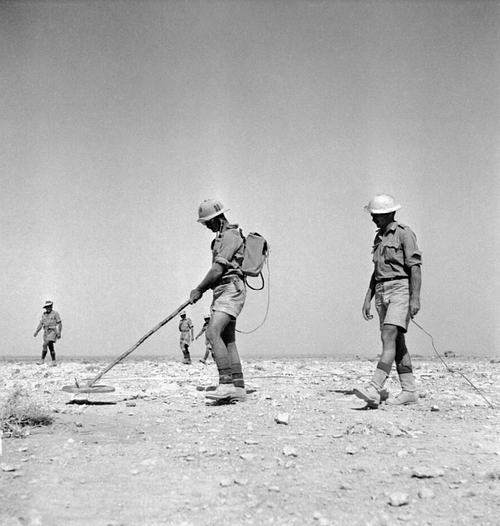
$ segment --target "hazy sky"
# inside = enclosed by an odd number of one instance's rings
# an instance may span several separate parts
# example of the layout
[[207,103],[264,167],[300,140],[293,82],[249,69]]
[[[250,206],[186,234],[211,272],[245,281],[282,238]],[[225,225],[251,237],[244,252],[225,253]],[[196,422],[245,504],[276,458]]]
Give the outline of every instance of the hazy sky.
[[[63,338],[56,346],[60,356],[118,356],[183,302],[209,269],[211,232],[196,222],[199,202],[215,196],[231,209],[227,217],[247,231],[261,232],[271,243],[271,301],[267,322],[257,332],[239,337],[241,357],[301,355],[344,355],[375,356],[380,350],[378,323],[363,321],[361,307],[372,270],[371,250],[375,227],[363,208],[374,194],[391,192],[402,206],[396,217],[415,231],[423,254],[422,308],[416,320],[434,336],[437,349],[465,355],[497,355],[500,339],[500,169],[500,3],[496,1],[284,1],[0,1],[0,191],[2,355],[39,355],[42,339],[33,337],[45,300],[52,299],[64,322]],[[142,345],[135,353],[179,357],[177,318]],[[250,292],[238,326],[249,331],[261,322],[266,310],[267,292]],[[429,338],[412,325],[407,340],[412,354],[433,356]],[[198,332],[212,297],[209,293],[188,312]],[[195,358],[205,350],[202,338],[193,347]]]

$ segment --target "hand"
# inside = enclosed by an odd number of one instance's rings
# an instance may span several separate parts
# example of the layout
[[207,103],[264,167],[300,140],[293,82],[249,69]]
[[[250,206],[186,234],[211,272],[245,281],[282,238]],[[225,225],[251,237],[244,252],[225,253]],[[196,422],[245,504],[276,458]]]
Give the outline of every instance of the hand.
[[419,299],[410,299],[410,304],[409,309],[411,318],[413,318],[416,316],[420,309],[420,303]]
[[365,302],[363,305],[362,312],[363,318],[368,321],[372,319],[373,319],[373,314],[372,316],[370,312],[371,310],[370,302]]
[[203,295],[199,289],[193,289],[190,294],[190,303],[193,304],[197,302],[202,296]]
[[35,333],[34,336],[35,338],[37,335],[37,333]]

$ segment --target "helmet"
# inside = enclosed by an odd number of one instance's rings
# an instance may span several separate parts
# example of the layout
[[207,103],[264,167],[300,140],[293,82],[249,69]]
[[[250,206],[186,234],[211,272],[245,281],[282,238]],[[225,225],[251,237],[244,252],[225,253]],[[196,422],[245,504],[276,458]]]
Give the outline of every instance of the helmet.
[[181,317],[186,316],[186,312],[184,311],[183,310],[180,314]]
[[230,209],[225,208],[222,203],[218,200],[214,199],[207,199],[201,203],[198,209],[198,216],[199,214],[198,222],[204,223],[228,211]]
[[44,305],[43,308],[51,307],[53,306],[53,302],[51,300],[47,300]]
[[401,205],[395,203],[395,199],[391,195],[385,194],[380,194],[371,199],[367,206],[364,207],[365,211],[371,214],[385,214],[397,211],[401,208]]

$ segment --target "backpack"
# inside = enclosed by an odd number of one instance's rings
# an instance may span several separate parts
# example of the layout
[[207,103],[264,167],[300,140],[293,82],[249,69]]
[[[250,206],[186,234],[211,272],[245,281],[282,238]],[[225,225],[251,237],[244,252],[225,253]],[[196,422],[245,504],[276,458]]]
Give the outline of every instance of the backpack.
[[[244,256],[241,268],[243,272],[247,286],[253,290],[262,290],[264,287],[264,279],[262,273],[262,269],[266,261],[269,254],[269,247],[265,238],[258,233],[254,232],[250,232],[244,239],[245,246],[244,251]],[[262,281],[262,286],[259,288],[254,288],[248,284],[247,277],[257,277],[260,276]]]

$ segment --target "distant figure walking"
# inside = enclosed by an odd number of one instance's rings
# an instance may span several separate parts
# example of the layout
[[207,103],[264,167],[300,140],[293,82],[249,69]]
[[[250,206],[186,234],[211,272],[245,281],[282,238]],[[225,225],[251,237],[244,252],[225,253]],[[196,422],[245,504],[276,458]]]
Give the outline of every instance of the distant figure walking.
[[210,315],[205,315],[204,319],[204,323],[199,333],[195,338],[196,341],[204,332],[205,334],[205,341],[206,349],[204,357],[199,361],[204,364],[205,364],[209,357],[212,353],[212,347],[206,335],[206,331],[209,325],[210,321]]
[[181,319],[179,323],[180,339],[180,348],[184,356],[183,361],[184,364],[191,364],[191,359],[189,349],[190,344],[193,339],[193,330],[194,328],[191,319],[186,317],[186,312],[182,311],[180,315]]
[[62,322],[59,313],[53,310],[53,301],[48,300],[43,307],[45,311],[35,332],[34,335],[35,338],[42,328],[44,329],[42,352],[41,360],[37,363],[40,365],[44,365],[48,349],[49,350],[52,358],[51,366],[56,366],[56,357],[54,345],[58,339],[60,339],[62,335]]
[[410,321],[420,310],[421,269],[422,259],[415,235],[409,227],[394,220],[395,214],[401,207],[392,196],[383,194],[373,198],[365,208],[378,228],[372,249],[374,268],[362,308],[363,319],[368,320],[373,318],[370,312],[372,298],[375,297],[375,304],[379,317],[382,345],[382,354],[370,383],[366,386],[354,389],[354,394],[367,402],[368,406],[375,408],[380,404],[383,387],[395,360],[402,390],[398,396],[389,398],[386,403],[394,405],[404,405],[417,403],[418,399],[410,356],[404,339]]

